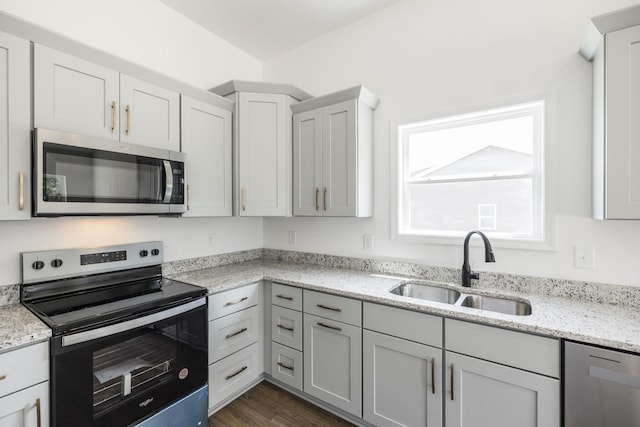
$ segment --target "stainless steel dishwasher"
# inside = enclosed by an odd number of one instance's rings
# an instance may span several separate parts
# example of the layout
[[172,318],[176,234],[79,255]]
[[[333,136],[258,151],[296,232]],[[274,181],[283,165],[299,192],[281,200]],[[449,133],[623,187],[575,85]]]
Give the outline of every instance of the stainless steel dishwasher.
[[625,427],[640,426],[640,356],[628,353],[565,341],[565,355],[564,366],[565,372],[564,401],[565,427]]

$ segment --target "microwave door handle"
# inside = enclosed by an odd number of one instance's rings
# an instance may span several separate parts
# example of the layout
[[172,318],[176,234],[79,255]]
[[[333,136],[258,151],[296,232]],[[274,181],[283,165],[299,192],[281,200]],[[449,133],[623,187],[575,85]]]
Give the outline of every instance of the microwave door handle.
[[163,201],[164,204],[170,203],[173,191],[173,172],[170,161],[166,160],[163,160],[164,169],[165,175],[165,189]]

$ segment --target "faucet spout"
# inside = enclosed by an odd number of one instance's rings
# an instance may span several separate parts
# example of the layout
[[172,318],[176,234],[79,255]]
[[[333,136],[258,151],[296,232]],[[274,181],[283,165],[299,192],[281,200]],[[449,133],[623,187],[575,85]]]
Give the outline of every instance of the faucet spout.
[[479,279],[479,273],[472,272],[469,261],[469,241],[473,234],[478,234],[483,240],[485,252],[485,262],[495,262],[495,257],[489,240],[485,234],[478,230],[471,230],[466,236],[464,242],[463,254],[464,256],[462,270],[462,287],[471,287],[471,279]]

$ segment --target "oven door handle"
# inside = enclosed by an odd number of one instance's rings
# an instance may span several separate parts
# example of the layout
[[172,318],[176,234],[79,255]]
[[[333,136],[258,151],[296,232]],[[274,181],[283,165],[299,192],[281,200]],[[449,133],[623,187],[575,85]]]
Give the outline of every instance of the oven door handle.
[[92,330],[76,333],[62,337],[62,347],[65,347],[109,336],[144,326],[176,316],[206,304],[206,298],[199,298],[199,299],[176,307],[146,316],[99,328]]

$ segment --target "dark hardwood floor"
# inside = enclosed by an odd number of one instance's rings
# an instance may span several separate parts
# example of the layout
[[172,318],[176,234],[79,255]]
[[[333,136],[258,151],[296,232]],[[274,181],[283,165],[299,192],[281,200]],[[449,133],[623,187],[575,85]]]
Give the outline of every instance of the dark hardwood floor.
[[272,426],[284,427],[315,426],[352,426],[354,425],[302,399],[267,382],[262,382],[210,417],[208,427]]

